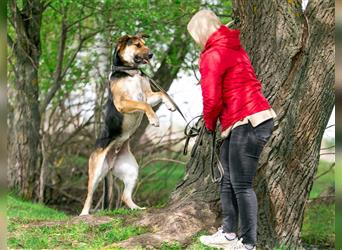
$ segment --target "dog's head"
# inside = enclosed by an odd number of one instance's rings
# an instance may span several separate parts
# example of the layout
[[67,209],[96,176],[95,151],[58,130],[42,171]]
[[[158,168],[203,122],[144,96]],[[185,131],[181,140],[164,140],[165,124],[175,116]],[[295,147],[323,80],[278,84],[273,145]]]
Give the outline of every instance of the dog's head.
[[153,56],[150,50],[145,44],[144,38],[148,38],[148,36],[141,33],[139,33],[133,36],[125,35],[118,40],[114,53],[113,64],[117,66],[121,65],[130,66],[136,66],[140,64],[144,64],[148,63]]

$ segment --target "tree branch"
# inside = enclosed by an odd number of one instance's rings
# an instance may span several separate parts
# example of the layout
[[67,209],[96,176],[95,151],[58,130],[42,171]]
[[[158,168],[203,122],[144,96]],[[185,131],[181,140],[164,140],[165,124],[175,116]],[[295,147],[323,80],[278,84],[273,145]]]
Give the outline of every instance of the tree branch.
[[315,181],[321,177],[328,173],[334,168],[335,164],[335,162],[333,163],[329,166],[328,170],[325,171],[319,175],[314,178],[314,182]]
[[13,51],[15,44],[13,40],[10,36],[11,35],[7,34],[7,41]]
[[44,100],[41,105],[40,110],[42,114],[44,112],[54,96],[61,86],[62,76],[62,70],[64,58],[65,48],[67,37],[66,21],[67,15],[67,9],[63,8],[63,17],[61,27],[61,33],[58,50],[57,60],[57,64],[56,69],[54,75],[54,80],[52,86],[47,94],[46,98]]
[[186,165],[186,162],[181,161],[167,158],[155,158],[153,159],[152,159],[144,163],[141,167],[141,168],[145,167],[151,163],[160,161],[167,162],[178,163],[176,164]]

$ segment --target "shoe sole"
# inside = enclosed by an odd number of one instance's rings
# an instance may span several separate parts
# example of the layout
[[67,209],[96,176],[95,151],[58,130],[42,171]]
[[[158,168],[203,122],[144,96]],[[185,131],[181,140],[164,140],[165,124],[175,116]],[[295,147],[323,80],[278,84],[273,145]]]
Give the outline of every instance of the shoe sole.
[[219,248],[226,249],[228,247],[230,246],[227,244],[221,243],[223,244],[217,244],[205,243],[201,242],[203,245],[211,247]]

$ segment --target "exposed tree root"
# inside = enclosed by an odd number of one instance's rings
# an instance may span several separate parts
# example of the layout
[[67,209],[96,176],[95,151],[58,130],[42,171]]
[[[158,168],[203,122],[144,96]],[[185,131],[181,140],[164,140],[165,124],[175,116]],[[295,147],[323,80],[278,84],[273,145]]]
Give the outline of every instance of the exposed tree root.
[[[195,234],[202,230],[206,229],[207,230],[215,224],[216,216],[208,204],[188,201],[190,202],[177,202],[172,204],[165,208],[159,210],[155,209],[146,212],[143,217],[131,222],[138,226],[147,227],[151,228],[151,232],[130,238],[129,239],[106,247],[106,249],[111,249],[119,247],[127,249],[134,249],[141,248],[150,249],[159,248],[164,242],[171,243],[176,241],[182,244],[188,244],[193,236]],[[215,228],[211,228],[212,231]]]

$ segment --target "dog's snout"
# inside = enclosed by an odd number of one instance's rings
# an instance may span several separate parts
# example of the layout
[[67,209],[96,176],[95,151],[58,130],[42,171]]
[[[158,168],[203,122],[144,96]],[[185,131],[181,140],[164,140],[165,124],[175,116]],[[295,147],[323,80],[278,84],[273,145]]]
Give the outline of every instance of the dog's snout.
[[148,56],[149,60],[150,59],[153,57],[153,53],[149,53]]

